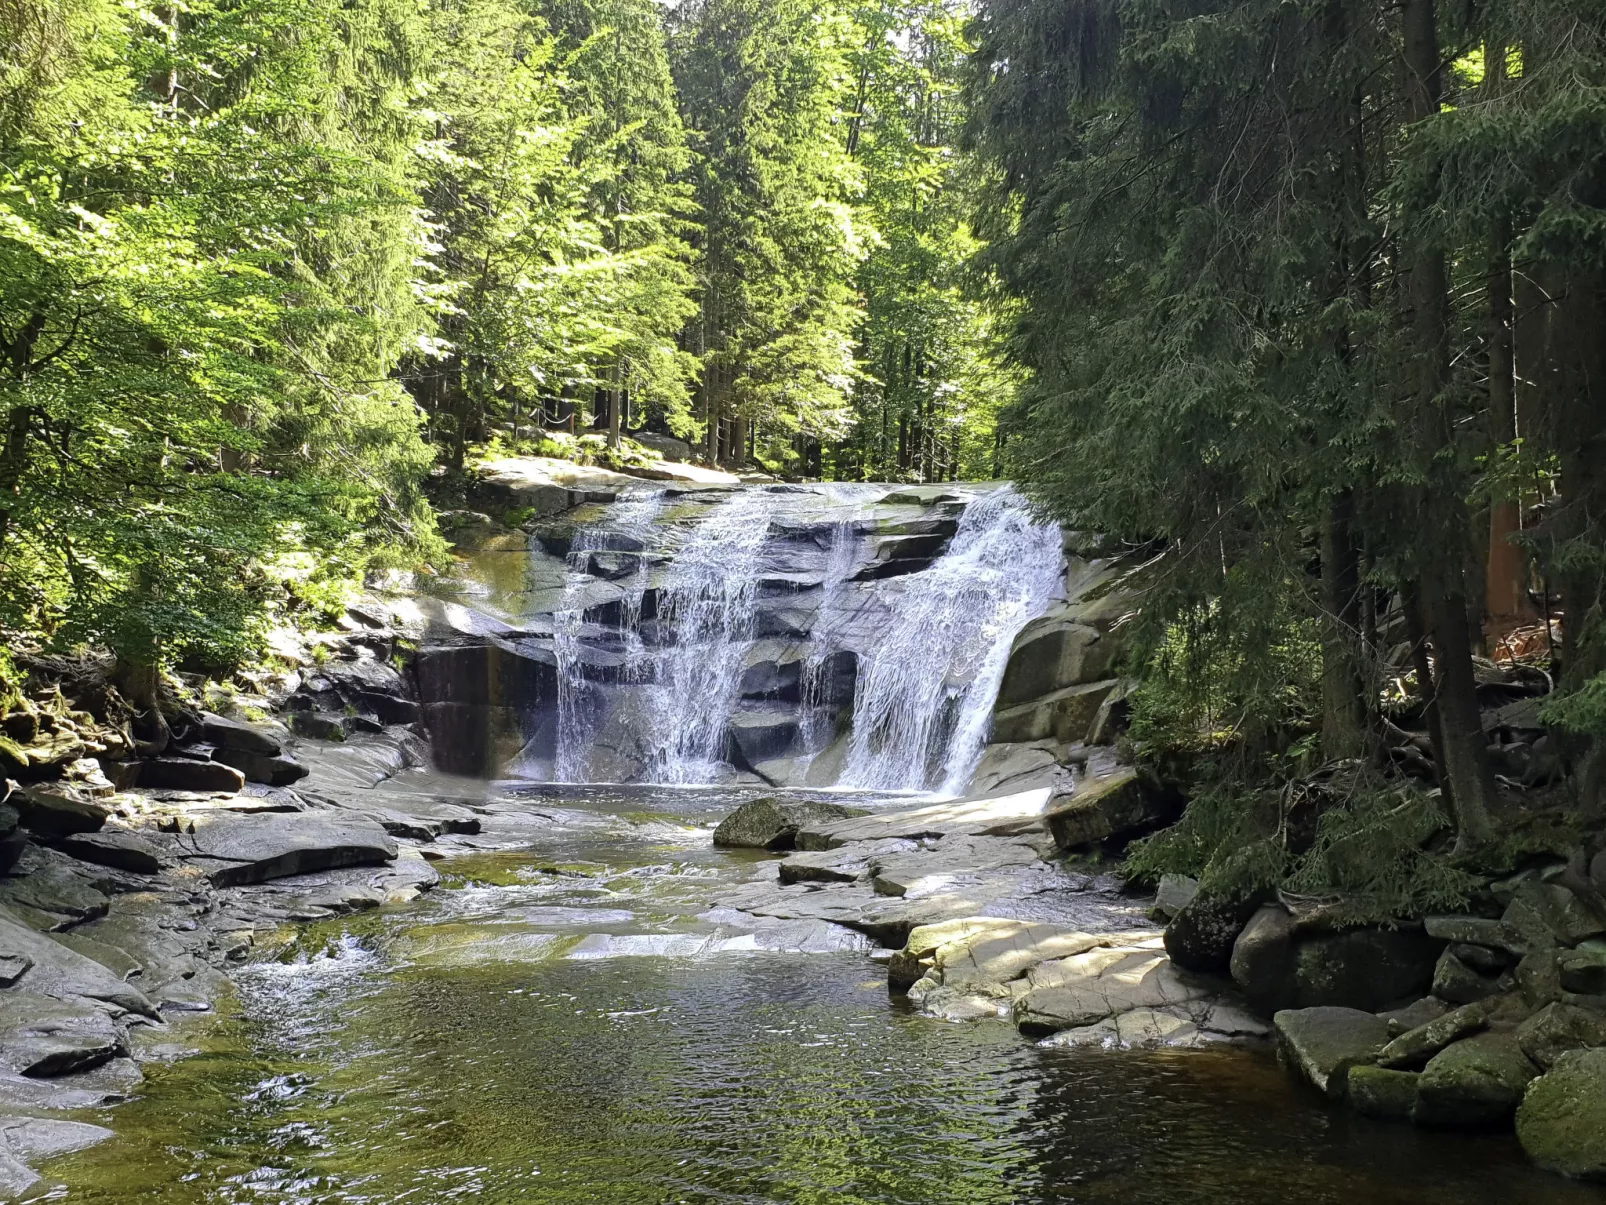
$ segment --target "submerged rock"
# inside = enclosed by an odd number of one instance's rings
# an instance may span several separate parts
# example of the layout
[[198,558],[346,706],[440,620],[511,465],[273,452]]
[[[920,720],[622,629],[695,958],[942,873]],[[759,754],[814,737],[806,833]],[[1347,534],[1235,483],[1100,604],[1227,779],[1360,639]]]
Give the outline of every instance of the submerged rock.
[[867,815],[865,810],[832,803],[803,801],[787,801],[771,798],[749,801],[724,819],[714,831],[713,841],[716,846],[732,848],[755,848],[781,850],[794,848],[799,829],[804,825],[819,824]]

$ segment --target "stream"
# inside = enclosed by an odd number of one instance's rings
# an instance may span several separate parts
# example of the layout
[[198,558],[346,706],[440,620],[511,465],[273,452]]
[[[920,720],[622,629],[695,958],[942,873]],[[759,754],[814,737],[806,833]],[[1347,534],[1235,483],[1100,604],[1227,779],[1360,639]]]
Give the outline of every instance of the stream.
[[1512,1136],[1441,1135],[1365,1120],[1324,1103],[1283,1073],[1267,1050],[1153,1053],[1038,1049],[1004,1022],[949,1024],[916,1016],[886,992],[884,970],[850,934],[817,926],[746,933],[706,913],[715,891],[754,872],[754,857],[714,850],[708,827],[752,792],[706,788],[547,788],[500,803],[530,809],[547,829],[526,848],[461,852],[440,863],[443,885],[416,903],[307,926],[284,960],[256,962],[238,974],[238,998],[219,1013],[149,1033],[173,1058],[146,1065],[147,1082],[134,1102],[81,1116],[116,1128],[115,1140],[46,1165],[57,1199],[88,1203],[369,1203],[466,1201],[664,1205],[671,1203],[1191,1202],[1562,1203],[1599,1201],[1599,1194],[1528,1166]]

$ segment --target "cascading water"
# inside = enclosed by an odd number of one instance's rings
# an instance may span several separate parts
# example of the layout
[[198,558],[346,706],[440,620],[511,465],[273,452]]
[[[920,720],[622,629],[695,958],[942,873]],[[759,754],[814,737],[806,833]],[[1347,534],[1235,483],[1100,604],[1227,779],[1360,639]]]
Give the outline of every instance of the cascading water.
[[[561,608],[553,615],[554,651],[557,663],[558,721],[554,774],[557,781],[585,782],[593,685],[585,679],[581,642],[584,626],[585,596],[596,579],[590,572],[593,553],[612,550],[641,553],[649,547],[665,495],[659,489],[624,495],[612,504],[603,523],[577,532],[566,556],[568,571]],[[628,578],[617,583],[624,592],[621,602],[624,668],[621,677],[629,678],[646,656],[638,629],[649,564],[646,555],[639,556]]]
[[1011,490],[999,488],[967,506],[948,552],[925,571],[907,576],[894,612],[897,618],[873,647],[861,650],[851,743],[842,785],[879,789],[922,789],[938,785],[948,792],[961,791],[979,756],[1013,639],[1025,624],[1043,612],[1061,586],[1062,548],[1058,528],[1034,521],[1022,499]]
[[[882,508],[888,487],[849,485],[808,488],[739,489],[711,504],[706,494],[676,507],[709,506],[698,520],[668,522],[661,490],[622,496],[597,524],[576,534],[567,555],[564,595],[552,621],[558,685],[552,778],[580,783],[599,775],[663,784],[714,783],[774,757],[784,773],[828,746],[847,698],[842,674],[858,659],[842,786],[897,790],[963,791],[987,737],[991,712],[1016,633],[1045,609],[1060,587],[1063,562],[1058,528],[1034,522],[1023,500],[1009,488],[961,491],[934,503],[915,522]],[[953,524],[957,504],[964,506],[947,549],[924,570],[878,576],[888,556]],[[645,626],[639,621],[650,584],[656,605]],[[587,614],[606,604],[608,622],[587,622]]]
[[805,746],[812,749],[824,743],[832,719],[825,695],[831,657],[839,648],[835,627],[843,596],[857,563],[856,539],[852,521],[836,522],[832,530],[825,576],[821,586],[822,593],[811,634],[811,646],[800,670],[800,704],[803,714],[802,728]]
[[737,700],[745,653],[753,638],[755,597],[763,565],[772,499],[759,490],[739,491],[712,509],[677,552],[658,590],[658,620],[674,633],[674,643],[657,655],[647,697],[652,729],[652,754],[644,780],[672,785],[714,782],[723,767],[726,730]]

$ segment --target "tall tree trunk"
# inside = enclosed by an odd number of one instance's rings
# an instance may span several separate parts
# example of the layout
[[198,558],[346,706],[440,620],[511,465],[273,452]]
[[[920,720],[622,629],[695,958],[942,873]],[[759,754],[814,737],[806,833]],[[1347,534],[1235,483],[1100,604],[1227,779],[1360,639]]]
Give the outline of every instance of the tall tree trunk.
[[731,461],[737,468],[742,466],[747,462],[749,422],[748,417],[738,411],[733,417],[731,440]]
[[[1440,768],[1454,795],[1458,831],[1457,848],[1464,851],[1486,842],[1492,829],[1491,806],[1495,792],[1478,711],[1463,576],[1465,571],[1468,522],[1457,481],[1437,480],[1454,436],[1443,395],[1449,380],[1448,330],[1449,293],[1445,254],[1419,231],[1410,231],[1406,239],[1407,294],[1414,337],[1416,370],[1409,423],[1433,476],[1420,499],[1424,523],[1417,550],[1427,620],[1439,662],[1437,700],[1441,723]],[[1405,115],[1408,123],[1421,123],[1439,112],[1441,101],[1441,67],[1434,0],[1403,0],[1402,25],[1405,62]]]
[[[1510,224],[1504,220],[1497,225],[1489,274],[1489,400],[1490,440],[1496,449],[1512,446],[1518,436],[1514,351],[1512,276],[1509,254]],[[1526,591],[1527,565],[1524,551],[1513,539],[1520,529],[1520,505],[1515,495],[1504,491],[1491,499],[1489,541],[1486,565],[1486,637],[1492,648],[1504,635],[1531,617]]]

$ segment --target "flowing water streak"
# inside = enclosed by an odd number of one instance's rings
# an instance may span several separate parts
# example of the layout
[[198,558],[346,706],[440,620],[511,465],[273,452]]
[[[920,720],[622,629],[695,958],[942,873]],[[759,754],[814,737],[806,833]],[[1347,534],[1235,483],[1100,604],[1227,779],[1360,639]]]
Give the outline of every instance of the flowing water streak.
[[[609,508],[602,521],[576,533],[566,558],[567,572],[562,605],[554,615],[554,651],[557,663],[558,705],[558,730],[553,778],[565,782],[586,781],[590,728],[591,685],[585,680],[581,652],[585,595],[597,579],[590,572],[592,553],[609,550],[637,552],[647,550],[666,494],[661,490],[648,490],[620,496]],[[642,645],[638,628],[649,565],[646,556],[639,557],[629,578],[616,583],[625,593],[621,601],[624,648],[624,676],[628,681],[642,660]]]
[[822,745],[831,730],[831,714],[825,696],[829,675],[829,659],[838,648],[837,637],[833,630],[849,580],[857,566],[857,541],[852,520],[839,520],[833,527],[821,597],[810,636],[810,650],[800,671],[800,703],[803,715],[803,744],[810,752]]
[[962,790],[980,753],[1013,639],[1024,625],[1044,611],[1061,586],[1062,544],[1057,528],[1033,520],[1023,499],[1006,487],[976,498],[965,510],[948,552],[927,569],[907,577],[884,640],[861,654],[850,748],[842,785],[879,789],[923,789],[940,782],[945,790]]
[[754,601],[763,565],[773,499],[762,490],[745,489],[714,507],[678,550],[658,591],[658,617],[675,632],[675,643],[658,655],[647,701],[651,710],[653,754],[644,780],[668,785],[714,782],[724,761],[724,745],[754,627]]

